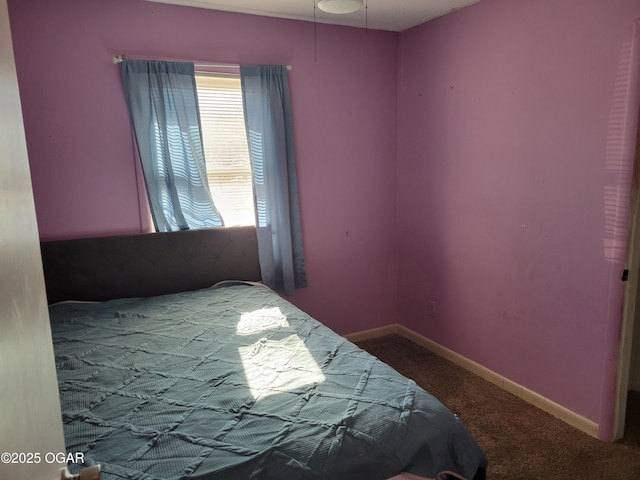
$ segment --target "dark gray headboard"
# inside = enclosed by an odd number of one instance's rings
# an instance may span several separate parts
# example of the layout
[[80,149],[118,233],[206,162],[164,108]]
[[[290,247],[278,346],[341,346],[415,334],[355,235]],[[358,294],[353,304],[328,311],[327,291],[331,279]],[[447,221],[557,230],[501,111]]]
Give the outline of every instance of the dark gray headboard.
[[255,227],[233,227],[213,229],[189,230],[166,233],[157,233],[41,242],[41,249],[47,294],[49,304],[65,300],[101,301],[116,298],[146,297],[205,288],[223,280],[238,280],[257,281],[261,280]]

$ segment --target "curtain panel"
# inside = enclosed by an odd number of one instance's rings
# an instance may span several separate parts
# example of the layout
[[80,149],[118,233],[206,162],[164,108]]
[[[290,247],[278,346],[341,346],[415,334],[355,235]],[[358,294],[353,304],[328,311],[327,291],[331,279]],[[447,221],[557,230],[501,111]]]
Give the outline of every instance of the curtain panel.
[[276,290],[291,294],[297,288],[307,287],[307,282],[304,261],[297,181],[294,156],[291,105],[286,67],[274,65],[241,65],[240,69],[244,110],[251,163],[256,211],[256,223],[261,271],[264,284]]
[[126,60],[122,61],[122,79],[133,126],[139,157],[142,167],[154,225],[158,232],[223,226],[223,221],[213,202],[208,185],[203,149],[194,67],[191,63],[138,60]]

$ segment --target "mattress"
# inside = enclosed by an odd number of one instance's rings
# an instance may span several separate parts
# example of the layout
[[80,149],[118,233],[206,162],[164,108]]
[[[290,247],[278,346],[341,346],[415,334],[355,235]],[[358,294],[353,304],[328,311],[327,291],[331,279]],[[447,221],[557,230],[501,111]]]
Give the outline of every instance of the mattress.
[[100,463],[104,480],[289,479],[386,479],[402,471],[431,478],[450,472],[463,479],[483,476],[487,457],[459,420],[435,398],[385,364],[338,335],[264,286],[243,284],[225,284],[219,287],[149,298],[121,299],[95,303],[64,303],[49,307],[67,452],[84,454],[85,464],[69,466],[73,470]]

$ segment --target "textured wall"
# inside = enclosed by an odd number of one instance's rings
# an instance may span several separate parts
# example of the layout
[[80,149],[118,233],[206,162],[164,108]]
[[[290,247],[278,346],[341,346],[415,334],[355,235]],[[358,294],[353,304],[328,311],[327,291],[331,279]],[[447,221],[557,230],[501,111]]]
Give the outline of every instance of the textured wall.
[[131,135],[118,67],[111,64],[111,56],[123,53],[133,57],[245,63],[272,63],[293,65],[290,76],[304,240],[309,287],[295,295],[294,301],[338,332],[351,332],[395,322],[395,204],[396,58],[397,34],[318,25],[316,31],[311,23],[218,12],[134,0],[84,1],[10,0],[10,11],[40,234],[43,239],[65,238],[135,232],[145,229],[146,211],[141,216]]
[[[628,209],[640,86],[628,84],[638,66],[633,44],[634,22],[640,15],[638,1],[539,1],[486,0],[400,35],[398,202],[399,318],[407,320],[407,326],[506,377],[598,423],[604,439],[610,430],[623,287],[620,279],[626,250]],[[436,301],[436,317],[428,316],[428,300]]]

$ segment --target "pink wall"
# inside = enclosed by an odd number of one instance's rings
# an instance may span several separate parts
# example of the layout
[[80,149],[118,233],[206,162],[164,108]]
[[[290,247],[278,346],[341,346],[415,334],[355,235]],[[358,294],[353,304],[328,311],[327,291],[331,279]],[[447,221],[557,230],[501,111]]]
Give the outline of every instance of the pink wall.
[[396,66],[397,34],[318,25],[316,40],[313,24],[166,5],[135,0],[9,0],[9,8],[24,115],[40,235],[42,240],[144,231],[141,221],[129,123],[118,67],[111,64],[111,56],[123,53],[137,57],[245,63],[292,64],[290,75],[304,239],[309,287],[296,293],[292,300],[338,332],[347,333],[395,322],[395,172],[397,84]]
[[[399,52],[398,205],[399,299],[398,317],[409,327],[463,355],[599,424],[602,439],[611,436],[617,346],[621,316],[622,273],[626,244],[626,228],[640,85],[635,81],[638,45],[632,46],[634,23],[640,15],[638,0],[484,0],[475,5],[401,34]],[[436,301],[436,318],[427,316],[427,301]]]
[[[312,24],[149,3],[138,0],[9,0],[9,5],[41,239],[62,238],[141,231],[141,222],[129,124],[117,67],[110,63],[111,56],[122,53],[145,57],[294,65],[290,75],[306,255],[310,287],[295,294],[293,301],[342,334],[399,322],[601,425],[600,437],[610,436],[622,290],[619,278],[624,262],[630,179],[638,107],[637,44],[632,45],[634,22],[640,15],[638,0],[487,0],[400,34],[318,25],[316,44]],[[437,301],[435,318],[427,316],[427,300]]]

